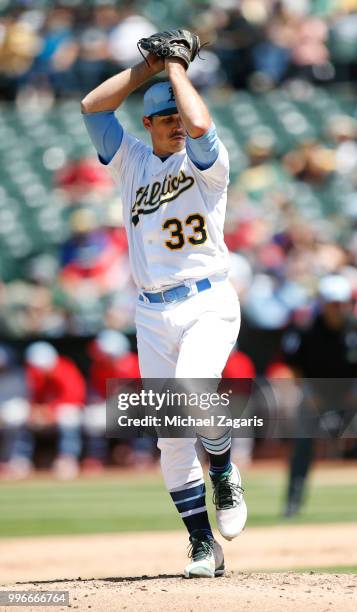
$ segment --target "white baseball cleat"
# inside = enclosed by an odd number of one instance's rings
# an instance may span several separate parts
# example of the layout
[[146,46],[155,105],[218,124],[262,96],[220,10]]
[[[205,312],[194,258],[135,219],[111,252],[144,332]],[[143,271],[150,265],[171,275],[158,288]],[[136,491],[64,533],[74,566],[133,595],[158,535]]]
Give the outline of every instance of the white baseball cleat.
[[211,536],[197,530],[190,537],[190,545],[191,543],[189,554],[191,561],[186,567],[184,571],[185,578],[212,578],[223,575],[225,569],[223,551],[220,545]]
[[231,464],[230,471],[217,475],[210,475],[213,488],[213,502],[216,508],[216,512],[217,526],[222,536],[227,540],[231,540],[239,535],[244,528],[247,518],[247,507],[243,497],[244,490],[241,485],[241,478],[240,473],[235,464]]

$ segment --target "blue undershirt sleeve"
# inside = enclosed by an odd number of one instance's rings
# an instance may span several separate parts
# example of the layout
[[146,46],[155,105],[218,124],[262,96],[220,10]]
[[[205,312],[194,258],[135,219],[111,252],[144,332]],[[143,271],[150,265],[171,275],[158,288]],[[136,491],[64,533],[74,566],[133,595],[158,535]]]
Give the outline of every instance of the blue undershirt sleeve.
[[103,164],[107,164],[111,161],[121,144],[123,137],[123,128],[119,122],[113,111],[101,111],[103,112],[89,113],[83,113],[83,117],[86,128],[93,144],[97,151],[100,160]]
[[205,170],[212,166],[218,157],[219,151],[219,143],[215,125],[212,123],[208,131],[202,136],[194,139],[187,134],[186,141],[186,150],[188,156],[198,169]]

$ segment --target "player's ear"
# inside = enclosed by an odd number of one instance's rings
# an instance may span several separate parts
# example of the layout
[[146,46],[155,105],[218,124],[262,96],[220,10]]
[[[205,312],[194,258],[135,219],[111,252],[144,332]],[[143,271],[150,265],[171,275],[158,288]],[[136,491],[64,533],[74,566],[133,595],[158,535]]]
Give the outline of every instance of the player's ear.
[[151,118],[147,116],[143,116],[142,119],[143,126],[149,131],[151,131],[152,125],[152,120]]

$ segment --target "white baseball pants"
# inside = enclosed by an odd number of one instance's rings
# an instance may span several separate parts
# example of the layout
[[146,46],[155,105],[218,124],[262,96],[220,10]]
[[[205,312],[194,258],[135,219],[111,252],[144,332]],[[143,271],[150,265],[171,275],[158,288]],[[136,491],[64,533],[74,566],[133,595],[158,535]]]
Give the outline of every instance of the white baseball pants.
[[[212,281],[212,287],[174,304],[154,304],[138,301],[136,312],[137,340],[141,378],[194,378],[219,379],[230,353],[236,342],[240,326],[240,308],[237,294],[228,280]],[[166,486],[170,491],[184,487],[189,483],[203,480],[202,468],[198,459],[195,447],[196,438],[159,438],[158,447],[161,451],[161,466]]]

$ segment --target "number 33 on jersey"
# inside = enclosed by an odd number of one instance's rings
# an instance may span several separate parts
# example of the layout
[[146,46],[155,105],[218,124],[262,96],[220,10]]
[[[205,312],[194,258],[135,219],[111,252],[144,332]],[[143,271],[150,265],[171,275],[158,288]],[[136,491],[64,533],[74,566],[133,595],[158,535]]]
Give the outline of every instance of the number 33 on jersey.
[[[164,230],[169,229],[171,234],[171,239],[165,241],[165,245],[171,250],[181,249],[185,245],[185,236],[182,222],[176,218],[166,220],[162,227]],[[186,239],[190,244],[197,245],[204,244],[207,239],[207,232],[205,226],[205,220],[203,216],[199,214],[193,214],[188,216],[184,225],[193,227],[193,234],[186,237]]]
[[138,287],[147,290],[158,290],[171,285],[178,284],[187,279],[199,279],[216,273],[227,272],[229,267],[228,253],[223,237],[223,227],[226,207],[227,187],[229,169],[227,152],[223,144],[219,142],[219,155],[214,164],[206,170],[199,170],[189,158],[185,149],[170,156],[164,161],[153,154],[152,149],[124,131],[123,142],[109,165],[109,169],[120,191],[123,204],[123,215],[129,243],[129,253],[134,280]]

